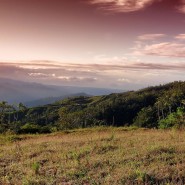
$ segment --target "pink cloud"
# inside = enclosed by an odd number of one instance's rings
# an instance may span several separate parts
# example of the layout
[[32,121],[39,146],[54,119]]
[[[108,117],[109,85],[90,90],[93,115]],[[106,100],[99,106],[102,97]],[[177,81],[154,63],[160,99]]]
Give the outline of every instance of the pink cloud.
[[145,35],[140,35],[138,38],[138,40],[154,40],[159,39],[166,36],[165,34],[143,34]]
[[177,6],[177,10],[181,13],[185,13],[185,0],[181,0],[181,5]]
[[[158,56],[175,57],[179,57],[184,58],[185,56],[185,34],[181,34],[177,35],[176,36],[171,38],[172,41],[164,42],[160,42],[162,41],[158,39],[165,36],[166,35],[161,34],[149,34],[147,35],[143,35],[139,36],[137,41],[135,42],[136,44],[137,45],[133,48],[135,56],[136,55],[153,55]],[[150,42],[145,42],[147,41],[152,41]],[[176,40],[173,39],[175,38]],[[153,42],[154,41],[156,42]]]
[[91,5],[92,4],[95,4],[100,5],[101,9],[108,11],[115,12],[132,12],[141,10],[155,2],[159,1],[161,0],[90,0]]
[[185,40],[185,34],[180,34],[175,37],[175,38],[181,40]]
[[153,44],[151,45],[147,45],[144,47],[142,52],[147,55],[156,55],[161,56],[178,57],[185,57],[185,44],[173,43],[168,42],[164,42],[164,43]]

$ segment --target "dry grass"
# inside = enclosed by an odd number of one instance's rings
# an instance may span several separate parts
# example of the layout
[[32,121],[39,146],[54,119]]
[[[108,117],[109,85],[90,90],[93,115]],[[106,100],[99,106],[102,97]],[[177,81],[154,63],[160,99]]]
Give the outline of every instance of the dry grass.
[[0,136],[0,184],[5,185],[11,184],[16,185],[45,185],[65,185],[69,184],[82,185],[96,185],[103,184],[108,185],[129,184],[185,184],[185,132],[172,130],[171,131],[149,130],[130,130],[123,128],[99,128],[95,129],[89,129],[72,131],[64,133],[58,133],[46,135]]

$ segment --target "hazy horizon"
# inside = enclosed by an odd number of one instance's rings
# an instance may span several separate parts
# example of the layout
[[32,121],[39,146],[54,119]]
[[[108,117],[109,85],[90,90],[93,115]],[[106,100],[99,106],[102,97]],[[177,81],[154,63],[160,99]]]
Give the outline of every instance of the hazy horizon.
[[7,78],[29,82],[35,82],[44,84],[66,86],[76,86],[134,90],[154,85],[162,84],[174,81],[185,80],[185,30],[185,0],[75,0],[0,0],[0,21],[1,25],[0,34],[0,77]]

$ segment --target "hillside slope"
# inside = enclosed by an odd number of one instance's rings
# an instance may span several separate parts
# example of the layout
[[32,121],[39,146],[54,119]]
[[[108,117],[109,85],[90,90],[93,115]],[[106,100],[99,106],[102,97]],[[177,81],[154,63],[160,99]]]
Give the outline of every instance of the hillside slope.
[[53,130],[58,130],[97,126],[101,125],[124,126],[128,126],[133,125],[141,127],[154,128],[166,128],[174,126],[185,125],[185,112],[184,108],[185,98],[185,82],[174,82],[168,84],[142,89],[138,91],[134,91],[123,93],[117,93],[108,95],[87,97],[88,96],[83,96],[68,98],[49,105],[21,109],[18,111],[9,112],[3,117],[3,121],[5,124],[4,129],[7,128],[14,130],[16,128],[18,132],[47,132]]

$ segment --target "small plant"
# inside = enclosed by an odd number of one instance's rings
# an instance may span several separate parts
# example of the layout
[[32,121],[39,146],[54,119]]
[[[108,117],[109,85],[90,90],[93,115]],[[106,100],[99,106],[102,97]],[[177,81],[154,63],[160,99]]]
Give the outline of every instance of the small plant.
[[111,141],[115,139],[115,133],[113,131],[109,139],[109,141]]
[[40,167],[40,164],[38,162],[35,162],[32,164],[32,168],[36,176],[37,175],[38,175]]
[[10,142],[14,142],[21,141],[23,139],[19,136],[15,135],[9,135],[7,138],[8,141]]

